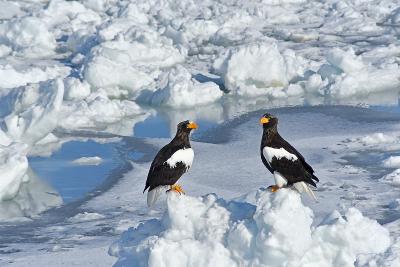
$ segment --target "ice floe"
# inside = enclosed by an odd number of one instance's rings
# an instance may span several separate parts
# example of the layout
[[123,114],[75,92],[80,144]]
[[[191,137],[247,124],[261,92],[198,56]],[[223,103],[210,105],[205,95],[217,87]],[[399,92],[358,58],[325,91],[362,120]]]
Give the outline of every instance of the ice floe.
[[103,161],[103,159],[97,156],[93,156],[95,157],[83,157],[76,159],[72,161],[73,164],[82,165],[98,165],[102,163]]

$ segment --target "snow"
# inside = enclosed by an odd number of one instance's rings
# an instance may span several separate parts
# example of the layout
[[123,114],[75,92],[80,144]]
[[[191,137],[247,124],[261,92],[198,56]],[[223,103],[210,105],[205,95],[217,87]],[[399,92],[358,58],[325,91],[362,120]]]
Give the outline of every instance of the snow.
[[351,49],[344,51],[338,48],[334,48],[327,57],[327,60],[335,67],[341,70],[342,74],[334,77],[334,84],[331,85],[329,89],[335,97],[348,97],[354,95],[360,96],[369,94],[371,92],[376,92],[389,90],[393,90],[399,87],[400,83],[400,73],[398,65],[388,64],[380,64],[379,66],[365,65],[361,56],[356,56],[354,51]]
[[380,180],[387,183],[391,184],[395,186],[400,186],[400,169],[397,169],[392,172],[382,177]]
[[[395,115],[364,108],[343,106],[323,107],[297,107],[268,110],[280,118],[279,132],[299,150],[313,167],[321,181],[316,192],[318,203],[305,196],[301,202],[290,202],[300,206],[301,210],[312,209],[311,232],[312,241],[310,249],[317,249],[316,255],[326,254],[318,259],[325,260],[334,257],[350,262],[357,258],[356,264],[375,261],[377,266],[389,266],[399,260],[397,240],[399,232],[396,228],[396,216],[398,209],[393,201],[398,198],[398,187],[378,180],[387,171],[381,163],[383,159],[396,155],[398,150],[386,150],[386,146],[393,146],[398,138],[398,121]],[[163,238],[160,234],[170,229],[164,222],[163,215],[167,207],[164,192],[152,211],[147,210],[145,196],[142,191],[151,161],[159,149],[168,142],[170,138],[148,138],[122,137],[119,146],[130,150],[145,147],[144,154],[139,160],[133,160],[133,170],[126,173],[116,173],[121,176],[112,187],[93,197],[86,197],[83,204],[65,204],[58,209],[50,210],[33,221],[38,226],[33,233],[29,223],[22,235],[45,241],[34,243],[18,242],[21,234],[13,228],[0,228],[6,239],[4,251],[9,252],[0,258],[7,265],[16,266],[37,265],[51,262],[55,266],[62,264],[74,264],[88,266],[110,265],[114,262],[131,264],[132,240],[127,238],[126,246],[117,240],[138,232],[134,229],[143,222],[144,226],[141,238],[135,239],[140,242],[152,235],[154,239]],[[197,210],[186,201],[204,208],[207,198],[229,212],[227,231],[231,231],[234,223],[241,221],[255,222],[254,213],[258,206],[255,200],[258,193],[265,193],[265,206],[276,196],[260,188],[273,184],[273,177],[263,166],[258,152],[262,129],[258,122],[259,118],[267,110],[260,110],[239,117],[203,132],[197,131],[191,144],[196,153],[195,163],[188,174],[180,181],[187,195],[178,196],[183,210],[182,215],[191,214]],[[253,252],[243,248],[242,242],[252,244],[256,230],[244,223],[240,227],[238,241],[234,239],[224,251],[240,251],[234,259],[231,253],[225,257],[237,264],[236,260],[252,261]],[[393,143],[364,146],[358,142],[366,136],[374,136],[383,132],[385,137],[393,137]],[[101,214],[104,218],[73,223],[68,219],[84,212]],[[383,227],[389,230],[393,242],[384,253],[376,252],[384,246],[387,233],[381,232],[375,220]],[[329,250],[321,243],[315,241],[314,229],[326,229],[335,233],[332,238],[324,231],[321,238],[329,246]],[[266,216],[273,211],[284,211],[285,221],[291,213],[281,207],[278,200],[267,209]],[[372,250],[369,242],[364,241],[375,232],[379,232],[382,239]],[[122,248],[124,253],[117,249],[118,258],[108,256],[106,251],[112,242],[118,242],[109,249]],[[209,227],[203,223],[208,217],[193,220],[191,216],[187,220],[194,225]],[[165,124],[186,114],[179,110],[171,116]],[[364,156],[382,154],[376,164],[369,164],[371,158]],[[207,231],[196,232],[200,228],[194,228],[196,236],[210,237]],[[205,248],[204,253],[211,252],[209,247],[189,239],[190,244],[195,243]],[[351,212],[352,208],[362,211],[363,217],[358,221],[358,212]],[[362,244],[352,250],[355,240],[361,240]],[[365,225],[369,231],[366,235],[358,225]],[[300,197],[295,191],[288,191],[295,199]],[[55,139],[51,135],[47,135],[44,143]],[[181,250],[187,254],[194,252],[186,247]],[[288,195],[284,194],[281,199],[283,203]],[[15,249],[24,250],[17,253],[11,253]],[[174,218],[186,221],[177,214]],[[342,246],[347,248],[345,253],[341,250]],[[216,230],[211,224],[209,230]],[[154,231],[149,229],[152,222]],[[348,159],[352,154],[356,159]],[[176,129],[176,123],[170,127]],[[239,254],[242,250],[247,255]],[[213,192],[219,196],[208,194]],[[38,249],[43,253],[37,254]],[[159,128],[160,122],[156,121]]]
[[64,78],[65,94],[64,98],[67,100],[82,100],[89,96],[91,92],[90,87],[90,85],[85,81],[81,82],[78,78],[69,77],[65,79]]
[[[397,150],[400,146],[400,137],[399,135],[387,134],[381,132],[377,132],[377,133],[370,134],[365,136],[359,137],[353,139],[349,139],[347,144],[346,145],[352,148],[357,149],[368,148],[372,149],[376,148],[381,150],[392,151]],[[394,160],[397,157],[393,157]],[[389,159],[386,160],[390,160],[390,157]]]
[[31,83],[38,83],[43,81],[47,81],[58,77],[62,77],[67,75],[69,71],[68,68],[63,67],[58,64],[34,64],[24,65],[18,62],[8,62],[5,64],[0,65],[0,74],[2,78],[0,82],[0,87],[10,89],[21,86],[24,86]]
[[94,157],[83,157],[76,159],[72,161],[73,164],[82,165],[98,165],[102,163],[103,161],[103,159],[97,156],[92,156]]
[[336,210],[320,225],[313,227],[313,211],[302,204],[299,194],[289,189],[281,189],[275,194],[261,189],[256,193],[253,202],[227,201],[212,194],[198,198],[170,193],[167,199],[167,209],[161,220],[151,220],[125,232],[119,241],[115,242],[109,249],[110,254],[120,258],[115,266],[133,265],[138,266],[311,266],[353,266],[360,256],[368,255],[369,259],[377,257],[388,249],[391,243],[388,230],[376,222],[365,217],[355,208],[350,208],[342,217]]
[[400,156],[390,156],[389,158],[383,161],[383,165],[388,168],[399,168],[400,166]]
[[[98,0],[68,1],[64,0],[22,1],[0,0],[0,214],[1,221],[23,217],[34,224],[19,228],[39,227],[26,231],[33,235],[43,231],[51,237],[54,232],[35,219],[39,213],[61,205],[62,200],[55,190],[35,176],[27,161],[33,155],[50,156],[64,143],[79,137],[96,135],[118,137],[143,147],[158,146],[157,140],[131,140],[136,125],[142,125],[161,118],[174,132],[177,122],[188,119],[198,119],[220,123],[255,110],[294,105],[346,104],[365,105],[397,104],[400,84],[399,54],[400,48],[398,27],[400,15],[397,0],[328,1],[291,0],[235,1],[176,1]],[[305,150],[315,164],[326,163],[319,168],[330,181],[320,187],[332,199],[314,213],[320,219],[321,210],[333,210],[336,202],[352,202],[369,217],[382,219],[385,228],[389,219],[380,217],[382,206],[398,192],[397,154],[400,144],[395,118],[385,120],[386,125],[378,124],[382,117],[377,117],[366,126],[361,120],[365,117],[349,112],[356,119],[345,124],[339,115],[339,123],[324,124],[332,117],[318,116],[310,121],[323,127],[310,127],[318,133],[325,131],[333,134],[317,136],[313,131],[287,131]],[[259,136],[248,136],[250,141],[235,152],[237,143],[230,144],[214,156],[216,144],[195,143],[211,161],[196,159],[196,166],[207,166],[210,175],[193,171],[187,179],[189,188],[197,196],[216,191],[225,200],[244,192],[242,180],[227,181],[215,177],[225,177],[227,170],[244,175],[247,187],[257,188],[263,185],[258,178],[261,171],[254,162],[259,162],[259,148],[251,145]],[[112,263],[108,257],[97,257],[98,253],[103,253],[110,240],[106,238],[100,248],[84,247],[91,259],[86,259],[68,244],[54,244],[43,250],[55,253],[45,259],[29,254],[34,245],[24,245],[26,249],[18,260],[3,261],[8,250],[0,245],[0,265],[12,264],[25,266],[35,261],[40,265],[59,265],[59,255],[68,255],[83,266]],[[122,202],[130,197],[117,195],[102,201],[116,213],[98,219],[111,225],[120,208],[117,204],[111,207],[109,203]],[[387,252],[394,260],[398,254],[398,231],[391,225],[390,230],[396,243]],[[83,241],[72,234],[77,230],[67,226],[57,238]],[[358,166],[349,159],[358,158],[368,161],[371,156],[376,165]],[[239,140],[248,133],[254,133],[253,125],[232,134]],[[362,201],[369,189],[374,190],[372,209]],[[289,119],[289,125],[307,124],[308,119]],[[136,213],[131,221],[116,224],[133,225],[142,219]],[[58,217],[66,222],[77,214],[66,212]],[[325,145],[332,154],[318,154],[319,149]],[[231,137],[221,133],[216,140],[227,140]],[[341,173],[343,177],[332,178],[331,170]],[[374,262],[387,265],[384,257]],[[146,175],[135,177],[135,185]],[[234,147],[235,157],[226,154]],[[223,153],[225,162],[216,157]],[[237,163],[225,168],[228,161]],[[257,154],[257,160],[246,155]],[[372,188],[368,178],[376,182]],[[98,228],[94,223],[87,228]],[[366,257],[359,257],[360,264]],[[203,183],[195,183],[195,178]]]
[[39,84],[34,84],[25,87],[21,90],[16,90],[9,95],[9,113],[0,122],[2,123],[7,135],[13,140],[31,145],[39,141],[55,129],[58,123],[59,113],[61,108],[64,91],[64,86],[61,80],[57,79]]
[[[134,102],[126,100],[114,99],[109,98],[106,91],[99,89],[84,99],[79,101],[64,101],[62,108],[62,112],[65,116],[59,122],[59,127],[69,131],[76,130],[87,130],[91,129],[95,132],[98,128],[105,132],[106,132],[124,135],[130,135],[134,124],[141,121],[149,115],[150,113],[143,110]],[[126,125],[123,124],[125,120]]]
[[10,19],[14,17],[22,14],[20,7],[18,4],[8,1],[0,1],[0,19]]
[[365,145],[388,144],[390,144],[400,141],[396,137],[388,135],[389,134],[379,133],[375,133],[371,135],[368,135],[360,139],[360,142]]
[[0,147],[0,167],[2,180],[1,178],[0,183],[0,200],[2,201],[11,199],[16,196],[21,185],[25,178],[25,174],[27,170],[28,166],[26,155],[26,146],[22,144],[12,144],[5,147]]
[[276,43],[263,42],[250,45],[229,50],[222,57],[217,59],[213,66],[216,71],[222,75],[226,88],[236,94],[243,96],[255,96],[265,94],[270,94],[274,96],[275,91],[280,92],[282,88],[287,87],[290,80],[298,75],[302,75],[304,71],[302,64],[302,60],[296,56],[294,52],[290,50],[280,52]]
[[33,58],[49,56],[55,53],[56,43],[54,35],[50,33],[44,21],[34,17],[26,17],[19,19],[13,19],[4,23],[0,24],[0,44],[6,45],[12,48],[12,50],[22,56],[29,58]]
[[[169,67],[184,61],[184,57],[163,38],[152,32],[149,33],[146,32],[138,34],[137,40],[128,41],[123,39],[114,41],[107,41],[92,50],[88,60],[85,65],[84,74],[85,79],[94,87],[99,87],[107,89],[109,93],[116,94],[116,93],[137,95],[137,91],[144,89],[146,86],[150,86],[159,73],[159,68]],[[151,41],[151,46],[146,44]]]
[[[61,196],[52,188],[44,182],[28,167],[28,169],[20,172],[20,176],[24,172],[24,176],[17,192],[12,192],[10,191],[11,187],[8,186],[8,198],[2,199],[3,200],[0,204],[0,221],[14,221],[32,219],[37,217],[37,215],[51,208],[58,207],[62,204]],[[24,159],[23,164],[19,163],[19,168],[27,167],[26,159]],[[1,179],[4,181],[4,177],[8,177],[9,173],[5,172]],[[13,180],[15,184],[20,181],[15,176]],[[14,193],[12,199],[9,195]],[[17,169],[15,165],[14,170]],[[7,198],[7,195],[3,196]]]
[[189,71],[179,65],[178,67],[174,68],[168,73],[166,86],[155,91],[151,96],[149,102],[154,105],[174,107],[190,107],[198,105],[202,105],[214,102],[220,99],[223,95],[223,94],[218,85],[213,82],[209,82],[201,83],[192,78],[192,76]]
[[194,153],[193,149],[189,148],[183,148],[185,149],[180,149],[175,152],[166,162],[171,168],[174,168],[178,162],[182,162],[186,167],[188,169],[190,168],[193,162],[194,154]]
[[16,197],[23,183],[28,182],[30,178],[27,174],[28,168],[27,154],[32,146],[39,141],[47,136],[57,126],[58,114],[62,101],[64,90],[63,83],[59,80],[54,80],[37,85],[27,86],[20,90],[15,90],[10,92],[6,97],[8,104],[7,109],[3,109],[5,115],[0,121],[2,128],[3,144],[0,148],[1,161],[0,162],[0,167],[2,171],[2,177],[0,185],[0,197],[1,201],[10,200]]

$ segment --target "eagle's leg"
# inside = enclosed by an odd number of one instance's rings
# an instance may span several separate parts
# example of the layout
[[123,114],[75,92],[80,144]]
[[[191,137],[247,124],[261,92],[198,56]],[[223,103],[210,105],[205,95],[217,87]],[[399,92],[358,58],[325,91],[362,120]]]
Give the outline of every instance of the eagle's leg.
[[171,185],[169,190],[166,192],[173,191],[174,191],[180,194],[183,194],[181,193],[185,194],[184,190],[182,188],[179,184],[173,184],[175,185]]
[[277,185],[272,185],[267,188],[272,192],[275,192],[279,190],[281,188]]

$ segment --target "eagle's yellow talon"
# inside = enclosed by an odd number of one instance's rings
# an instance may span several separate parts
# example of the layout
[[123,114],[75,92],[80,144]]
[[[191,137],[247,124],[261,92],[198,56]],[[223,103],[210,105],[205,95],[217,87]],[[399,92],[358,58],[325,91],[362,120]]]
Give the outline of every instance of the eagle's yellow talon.
[[280,187],[276,185],[271,185],[273,186],[269,186],[268,188],[271,192],[275,192],[279,190],[280,188]]
[[167,191],[174,191],[180,194],[185,194],[184,190],[182,188],[179,184],[174,184],[176,185],[171,185],[169,190]]

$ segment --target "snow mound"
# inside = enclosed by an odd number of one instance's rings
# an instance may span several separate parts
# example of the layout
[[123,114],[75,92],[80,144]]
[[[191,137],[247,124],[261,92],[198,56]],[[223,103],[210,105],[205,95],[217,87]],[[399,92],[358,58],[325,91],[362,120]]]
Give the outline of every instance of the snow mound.
[[375,134],[368,135],[359,139],[360,143],[364,144],[365,145],[370,145],[385,144],[389,144],[399,142],[399,139],[393,136],[382,133],[373,133]]
[[361,56],[356,56],[355,51],[351,48],[345,51],[338,48],[334,48],[328,53],[327,60],[340,72],[335,75],[333,75],[332,84],[329,88],[332,95],[337,98],[344,98],[354,96],[366,96],[371,93],[395,90],[400,86],[400,70],[398,64],[390,64],[382,63],[375,66],[371,64],[366,64]]
[[28,161],[26,157],[27,150],[27,146],[22,144],[12,144],[6,147],[0,145],[0,202],[6,200],[12,199],[17,193],[22,183],[26,179],[25,175],[28,168]]
[[[161,220],[150,220],[124,232],[120,240],[111,245],[108,253],[119,258],[115,266],[270,266],[352,266],[362,257],[363,261],[377,257],[388,249],[390,245],[389,231],[374,221],[365,217],[356,208],[350,208],[342,217],[336,210],[320,225],[313,227],[313,211],[303,204],[299,194],[291,190],[283,189],[276,193],[260,190],[252,194],[255,201],[225,201],[212,194],[197,198],[169,193],[167,201],[167,210]],[[242,199],[252,199],[251,195]]]
[[[142,110],[135,102],[127,100],[111,99],[107,96],[107,94],[102,88],[80,101],[64,101],[62,107],[63,118],[59,122],[59,127],[69,131],[78,130],[89,130],[109,132],[128,135],[131,134],[134,123],[142,120],[150,114]],[[114,124],[126,123],[125,127],[117,126],[115,129]]]
[[223,93],[217,84],[210,82],[201,83],[192,78],[191,74],[188,70],[181,66],[177,66],[168,73],[166,86],[156,91],[152,96],[150,102],[154,105],[176,107],[186,107],[214,102],[222,97]]
[[24,57],[33,58],[46,57],[54,54],[54,51],[56,47],[56,40],[53,34],[49,30],[45,22],[38,18],[34,17],[25,17],[20,19],[12,19],[0,25],[0,44],[2,44],[11,47],[13,51]]
[[397,169],[391,173],[388,174],[384,176],[379,180],[381,181],[390,184],[391,184],[395,186],[400,186],[400,169]]
[[91,91],[90,86],[86,81],[81,82],[79,79],[71,77],[67,77],[69,78],[64,79],[65,92],[64,97],[67,100],[76,100],[78,101],[83,99],[90,95]]
[[390,156],[389,158],[383,161],[383,165],[388,168],[400,168],[400,156]]
[[15,87],[24,86],[30,83],[37,83],[61,77],[68,75],[70,69],[61,65],[57,64],[43,63],[45,64],[35,63],[31,62],[30,64],[25,64],[28,62],[5,62],[0,65],[0,77],[3,77],[0,81],[0,88],[11,89]]
[[62,80],[59,79],[46,81],[40,84],[32,84],[21,89],[12,91],[5,99],[8,103],[8,107],[1,110],[5,113],[10,112],[0,120],[0,124],[8,136],[13,140],[27,144],[32,145],[39,141],[55,129],[58,124],[59,113],[62,103],[64,92],[64,86]]
[[[373,149],[377,149],[385,151],[395,151],[400,149],[400,140],[399,136],[392,134],[386,134],[379,132],[360,137],[354,138],[349,138],[345,140],[345,143],[348,148],[359,150],[362,150],[366,148]],[[386,164],[389,164],[390,158],[384,161],[384,166],[387,167]],[[397,168],[394,165],[393,168]]]
[[[160,68],[165,68],[173,66],[178,63],[182,63],[185,59],[178,49],[174,47],[171,40],[161,36],[156,31],[134,26],[128,29],[124,29],[124,26],[113,22],[118,25],[111,33],[117,36],[116,40],[107,40],[111,37],[104,33],[105,29],[100,32],[100,38],[107,39],[92,49],[83,71],[85,79],[94,87],[98,87],[106,89],[112,95],[116,95],[120,94],[125,95],[129,94],[135,96],[138,91],[146,87],[151,85],[160,73]],[[126,24],[130,22],[125,20]]]
[[[61,79],[46,81],[40,84],[34,84],[13,90],[1,99],[2,108],[0,112],[0,202],[8,200],[8,204],[2,204],[1,208],[3,213],[2,218],[6,217],[11,209],[13,214],[18,214],[23,215],[35,211],[44,211],[44,206],[48,207],[55,203],[60,203],[58,198],[53,203],[51,197],[42,197],[40,192],[36,193],[29,190],[45,188],[46,186],[34,181],[33,181],[21,191],[22,185],[28,183],[32,174],[28,175],[28,161],[27,156],[33,146],[40,141],[48,136],[56,127],[58,123],[59,111],[62,104],[62,100],[64,92],[64,87]],[[40,202],[35,198],[49,200],[49,205]],[[17,206],[13,205],[18,202]],[[12,200],[15,196],[16,200]],[[11,208],[4,208],[11,206]]]
[[229,49],[224,55],[216,60],[213,66],[215,70],[223,76],[226,88],[237,95],[244,96],[254,96],[268,94],[277,97],[282,93],[282,88],[289,86],[289,81],[295,77],[303,74],[304,69],[302,60],[291,50],[287,50],[283,52],[279,51],[278,47],[276,43],[256,43],[246,46],[242,46],[238,48]]

